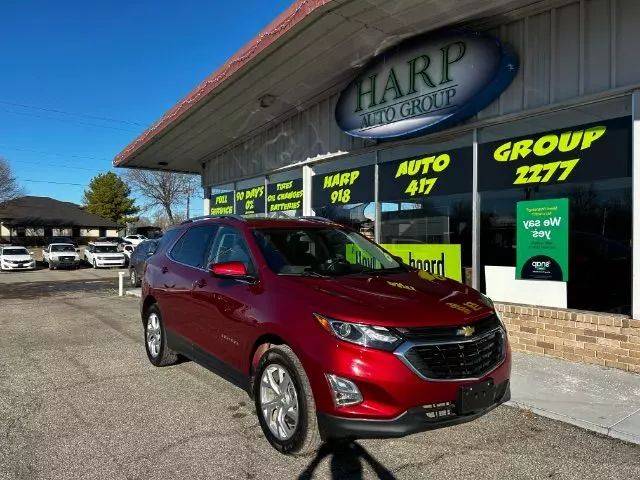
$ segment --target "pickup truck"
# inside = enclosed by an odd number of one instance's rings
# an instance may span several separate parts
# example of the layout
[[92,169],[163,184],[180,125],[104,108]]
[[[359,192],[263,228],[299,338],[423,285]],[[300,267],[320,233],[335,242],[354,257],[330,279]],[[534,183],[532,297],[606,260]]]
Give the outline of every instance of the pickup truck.
[[53,243],[46,246],[43,250],[43,261],[48,264],[49,269],[52,270],[62,267],[73,268],[77,269],[80,264],[80,256],[75,246],[70,243]]

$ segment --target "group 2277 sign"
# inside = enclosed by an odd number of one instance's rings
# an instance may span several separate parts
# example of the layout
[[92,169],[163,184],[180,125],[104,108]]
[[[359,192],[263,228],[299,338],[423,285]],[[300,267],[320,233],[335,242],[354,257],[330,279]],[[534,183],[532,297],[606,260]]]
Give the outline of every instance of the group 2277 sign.
[[569,220],[569,202],[567,198],[546,200],[522,201],[517,203],[517,217],[516,278],[522,279],[568,281],[568,242]]

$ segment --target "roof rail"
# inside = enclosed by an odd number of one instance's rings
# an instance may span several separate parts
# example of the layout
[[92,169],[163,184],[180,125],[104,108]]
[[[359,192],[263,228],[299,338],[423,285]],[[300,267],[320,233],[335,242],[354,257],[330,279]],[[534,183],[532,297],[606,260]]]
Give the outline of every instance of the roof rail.
[[325,217],[317,216],[302,216],[297,218],[304,220],[306,220],[315,221],[325,223],[331,223],[333,224],[338,223],[332,220]]
[[246,222],[245,218],[239,215],[226,214],[228,215],[204,215],[190,218],[180,223],[181,225],[204,219],[221,218],[227,218],[236,220]]

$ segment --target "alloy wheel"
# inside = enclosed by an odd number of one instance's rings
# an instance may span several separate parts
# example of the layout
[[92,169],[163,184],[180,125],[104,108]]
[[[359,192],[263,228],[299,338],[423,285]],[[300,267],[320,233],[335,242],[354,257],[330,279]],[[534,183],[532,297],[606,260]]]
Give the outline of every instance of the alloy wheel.
[[271,432],[280,440],[287,440],[292,437],[298,424],[299,408],[298,396],[295,385],[290,375],[285,368],[277,364],[271,364],[264,369],[260,382],[260,395],[261,413]]
[[150,355],[154,358],[158,357],[160,352],[161,342],[161,334],[160,321],[158,315],[155,313],[151,313],[148,318],[146,328],[146,334],[147,348]]

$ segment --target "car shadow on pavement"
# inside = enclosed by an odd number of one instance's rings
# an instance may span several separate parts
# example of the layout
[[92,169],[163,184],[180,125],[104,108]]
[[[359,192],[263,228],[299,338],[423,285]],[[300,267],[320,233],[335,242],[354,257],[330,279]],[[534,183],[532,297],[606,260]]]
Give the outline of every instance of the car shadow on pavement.
[[323,444],[311,462],[298,477],[298,480],[311,480],[316,469],[325,458],[330,457],[330,470],[332,479],[348,479],[359,480],[364,478],[363,465],[365,462],[372,469],[378,479],[385,480],[397,479],[390,471],[374,458],[369,452],[356,442],[343,441],[341,442],[331,442]]

